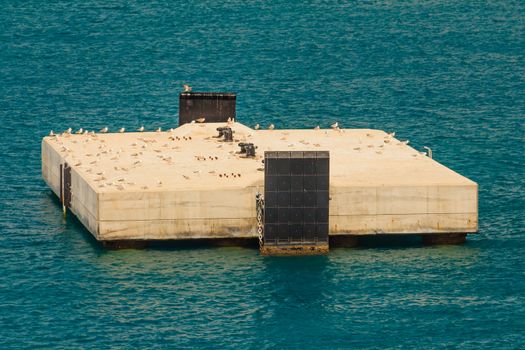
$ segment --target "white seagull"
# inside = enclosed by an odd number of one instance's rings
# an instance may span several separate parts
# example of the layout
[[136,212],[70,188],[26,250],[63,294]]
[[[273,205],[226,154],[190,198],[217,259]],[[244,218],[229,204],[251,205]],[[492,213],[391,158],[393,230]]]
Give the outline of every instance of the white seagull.
[[137,131],[142,132],[145,130],[144,126],[142,126],[138,128]]
[[125,128],[123,127],[119,129],[119,133],[124,133],[125,132]]
[[268,129],[270,130],[274,130],[275,129],[275,125],[273,123],[269,125]]
[[107,127],[105,127],[101,129],[100,132],[103,133],[107,133],[109,130],[109,128]]
[[191,86],[190,86],[186,84],[183,85],[184,92],[191,92],[192,90]]
[[259,130],[260,129],[260,125],[257,123],[254,128],[255,130]]
[[336,122],[330,126],[332,127],[330,128],[334,129],[338,129],[339,127],[339,126],[338,122]]

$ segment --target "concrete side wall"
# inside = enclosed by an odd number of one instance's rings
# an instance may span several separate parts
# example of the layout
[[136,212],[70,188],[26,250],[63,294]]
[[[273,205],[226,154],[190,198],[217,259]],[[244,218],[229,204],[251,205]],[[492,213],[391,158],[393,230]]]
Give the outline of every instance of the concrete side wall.
[[99,206],[98,203],[98,195],[78,173],[75,169],[72,169],[71,174],[71,207],[70,209],[91,233],[99,240],[98,210]]
[[104,240],[127,239],[170,239],[256,237],[255,200],[255,194],[258,188],[252,187],[229,190],[217,190],[162,192],[151,192],[103,193],[99,195],[100,216],[99,227],[99,239]]
[[432,186],[373,187],[357,187],[331,188],[330,221],[330,234],[414,233],[478,232],[478,197],[477,185],[472,185],[444,186],[436,185]]
[[126,220],[148,220],[201,219],[209,218],[222,219],[251,218],[255,216],[255,198],[256,188],[251,187],[228,190],[209,190],[171,191],[163,192],[161,188],[153,192],[116,192],[100,194],[100,221]]
[[41,146],[42,166],[42,174],[43,178],[47,184],[56,195],[60,197],[60,165],[62,161],[62,157],[43,139]]
[[462,233],[472,233],[477,232],[477,214],[419,214],[377,215],[335,216],[330,216],[330,235],[340,235],[353,234],[357,235],[382,234],[449,233],[457,232]]
[[240,219],[191,219],[169,220],[139,220],[117,221],[100,221],[99,224],[100,229],[99,240],[120,240],[135,239],[152,240],[175,239],[228,238],[236,238],[257,237],[255,218],[242,218]]
[[[255,194],[260,188],[252,187],[227,191],[207,191],[115,193],[100,194],[100,225],[99,239],[104,240],[131,239],[164,239],[256,237]],[[462,185],[460,186],[394,187],[352,187],[342,188],[332,187],[330,207],[330,235],[356,234],[360,235],[379,234],[477,232],[478,223],[477,212],[477,185]]]

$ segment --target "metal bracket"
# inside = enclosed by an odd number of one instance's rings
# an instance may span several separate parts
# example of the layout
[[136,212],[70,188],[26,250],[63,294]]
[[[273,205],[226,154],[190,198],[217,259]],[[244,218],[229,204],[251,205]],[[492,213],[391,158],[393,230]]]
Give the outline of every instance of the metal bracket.
[[248,159],[248,157],[250,158],[255,157],[255,150],[257,147],[252,143],[238,143],[239,147],[241,148],[239,153],[241,154],[245,154]]
[[219,127],[216,129],[219,133],[218,136],[215,137],[218,138],[224,137],[224,141],[228,142],[232,142],[233,140],[233,135],[234,131],[229,127]]

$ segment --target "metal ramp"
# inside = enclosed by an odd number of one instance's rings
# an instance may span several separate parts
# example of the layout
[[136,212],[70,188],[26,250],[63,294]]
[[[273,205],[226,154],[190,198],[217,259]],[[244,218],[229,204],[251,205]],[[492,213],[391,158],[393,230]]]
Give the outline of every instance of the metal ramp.
[[269,255],[287,255],[320,254],[328,252],[329,214],[329,151],[267,151],[264,156],[265,170],[263,225],[261,244],[261,253]]

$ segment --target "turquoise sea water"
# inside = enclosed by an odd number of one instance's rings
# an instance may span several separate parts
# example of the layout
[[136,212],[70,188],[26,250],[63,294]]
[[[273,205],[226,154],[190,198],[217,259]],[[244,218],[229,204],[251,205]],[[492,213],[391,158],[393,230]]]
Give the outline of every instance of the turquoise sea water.
[[[525,349],[524,179],[525,123],[525,4],[520,1],[495,1],[239,2],[82,1],[60,2],[0,0],[0,275],[0,348],[279,348],[476,348]],[[479,183],[480,235],[470,237],[464,246],[426,247],[409,240],[372,242],[358,249],[333,249],[327,257],[273,258],[259,256],[257,249],[227,248],[162,249],[107,251],[98,246],[75,218],[62,219],[61,210],[40,175],[40,140],[50,129],[118,127],[170,127],[177,123],[178,95],[183,83],[190,83],[197,90],[222,90],[238,92],[238,119],[248,124],[273,122],[279,127],[310,127],[338,121],[345,127],[365,127],[393,130],[419,148],[431,146],[437,160]]]

